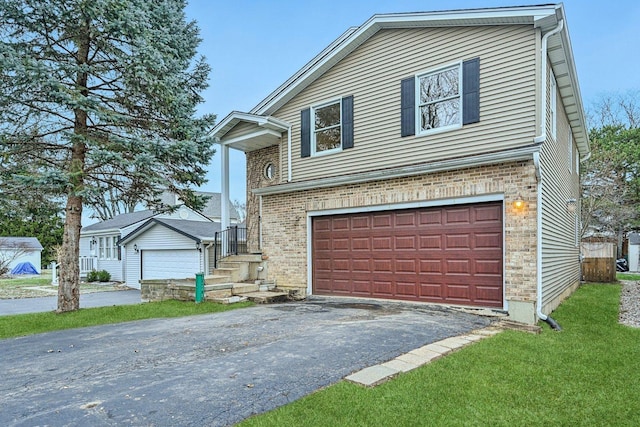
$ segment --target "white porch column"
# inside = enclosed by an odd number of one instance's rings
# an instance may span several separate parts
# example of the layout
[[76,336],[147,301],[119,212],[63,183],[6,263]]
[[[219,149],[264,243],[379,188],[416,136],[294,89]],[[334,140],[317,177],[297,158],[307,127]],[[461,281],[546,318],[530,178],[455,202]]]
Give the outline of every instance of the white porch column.
[[229,147],[224,144],[220,144],[221,164],[221,229],[225,230],[230,226],[229,207]]

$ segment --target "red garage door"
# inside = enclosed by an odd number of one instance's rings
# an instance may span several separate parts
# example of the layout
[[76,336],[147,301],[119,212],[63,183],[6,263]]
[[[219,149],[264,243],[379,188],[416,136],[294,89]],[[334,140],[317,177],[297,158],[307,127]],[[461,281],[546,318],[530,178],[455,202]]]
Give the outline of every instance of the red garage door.
[[379,212],[360,213],[313,218],[313,293],[321,295],[339,295],[432,302],[489,307],[503,307],[503,295],[502,203],[483,203],[479,204]]

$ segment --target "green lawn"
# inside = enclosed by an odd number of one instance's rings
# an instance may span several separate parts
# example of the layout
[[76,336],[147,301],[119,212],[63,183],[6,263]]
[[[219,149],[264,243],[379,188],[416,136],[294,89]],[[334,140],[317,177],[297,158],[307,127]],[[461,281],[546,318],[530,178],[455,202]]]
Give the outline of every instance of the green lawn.
[[254,304],[247,302],[228,305],[209,302],[198,303],[170,300],[161,302],[82,309],[73,312],[58,314],[51,312],[15,315],[11,316],[0,316],[0,339],[66,329],[154,318],[164,318],[177,317],[226,311],[237,308],[247,307]]
[[246,420],[241,426],[520,426],[640,426],[640,330],[620,325],[617,321],[620,285],[584,285],[555,311],[553,316],[563,328],[562,332],[553,331],[544,323],[542,335],[508,331],[474,344],[460,351],[372,389],[364,388],[344,381],[269,413]]
[[[51,270],[43,270],[42,274],[38,275],[17,276],[12,278],[0,278],[0,299],[12,299],[53,296],[57,296],[57,286],[51,285]],[[80,282],[80,294],[97,292],[114,291],[121,289],[113,284],[90,283]]]
[[619,280],[640,281],[640,274],[634,273],[622,273],[618,272],[617,274],[616,272],[616,279]]

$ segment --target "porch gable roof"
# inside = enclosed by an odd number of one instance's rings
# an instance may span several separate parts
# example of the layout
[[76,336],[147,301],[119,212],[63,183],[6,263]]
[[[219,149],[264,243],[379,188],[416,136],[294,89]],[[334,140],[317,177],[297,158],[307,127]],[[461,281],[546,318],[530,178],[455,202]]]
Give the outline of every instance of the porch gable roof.
[[[282,136],[282,133],[288,131],[290,125],[283,121],[270,116],[233,111],[228,115],[211,130],[210,135],[216,139],[219,143],[244,152],[247,152],[278,144]],[[232,129],[242,123],[250,124],[250,130],[241,135],[230,138],[226,136]]]

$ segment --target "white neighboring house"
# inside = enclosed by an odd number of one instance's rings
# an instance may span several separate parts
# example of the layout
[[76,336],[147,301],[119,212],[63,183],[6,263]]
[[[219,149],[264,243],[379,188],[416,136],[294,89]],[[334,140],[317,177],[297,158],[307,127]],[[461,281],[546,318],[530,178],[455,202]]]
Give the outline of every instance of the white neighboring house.
[[144,222],[132,231],[127,230],[126,236],[121,239],[119,243],[123,249],[128,255],[125,262],[125,281],[129,287],[140,288],[139,280],[158,279],[193,279],[197,273],[210,271],[213,266],[212,261],[214,248],[212,247],[216,232],[220,231],[220,223],[216,223],[208,219],[204,220],[197,219],[152,217]]
[[41,271],[41,254],[43,247],[36,237],[0,237],[0,256],[4,259],[11,259],[17,251],[22,252],[11,261],[8,266],[9,271],[21,262],[30,262],[35,268],[40,275]]
[[[150,265],[142,271],[146,273],[145,278],[162,278],[171,272],[172,278],[181,278],[184,273],[182,266],[191,266],[195,262],[188,262],[184,257],[185,244],[183,240],[183,233],[176,231],[185,228],[189,230],[198,228],[192,224],[197,222],[197,226],[211,231],[203,234],[211,235],[211,241],[219,226],[203,215],[185,206],[181,207],[172,213],[159,213],[149,210],[118,215],[114,218],[84,227],[81,231],[80,244],[80,261],[81,277],[92,270],[107,270],[111,275],[112,280],[125,282],[127,286],[139,288],[141,263],[145,262]],[[127,244],[131,239],[123,240],[133,233],[136,238],[143,238],[146,251],[157,249],[161,252],[146,254],[143,259],[136,241]],[[182,258],[181,262],[176,264],[173,271],[164,269],[155,274],[150,268],[162,268],[173,260]],[[157,224],[171,225],[171,227],[151,227]],[[193,240],[189,247],[197,251]]]

